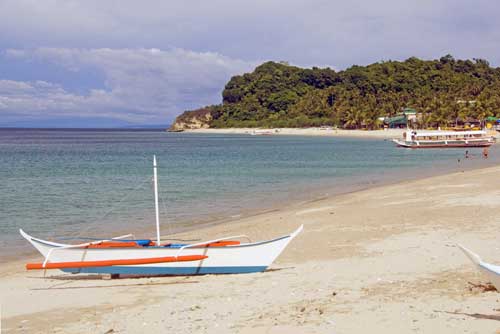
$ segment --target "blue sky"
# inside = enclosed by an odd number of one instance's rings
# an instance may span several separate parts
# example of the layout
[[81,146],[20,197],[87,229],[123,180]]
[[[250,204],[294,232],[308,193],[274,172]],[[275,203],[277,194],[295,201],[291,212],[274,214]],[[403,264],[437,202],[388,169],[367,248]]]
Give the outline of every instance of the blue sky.
[[500,3],[496,1],[436,0],[432,1],[382,0],[376,1],[264,0],[244,1],[231,0],[191,1],[152,0],[148,1],[0,0],[0,126],[66,126],[79,127],[120,126],[132,124],[168,124],[183,110],[221,102],[221,89],[232,75],[250,71],[261,62],[269,60],[284,60],[299,66],[327,66],[340,70],[355,64],[364,65],[382,60],[403,60],[412,56],[433,59],[449,53],[458,58],[485,58],[494,66],[500,65],[500,21],[496,17],[500,11]]

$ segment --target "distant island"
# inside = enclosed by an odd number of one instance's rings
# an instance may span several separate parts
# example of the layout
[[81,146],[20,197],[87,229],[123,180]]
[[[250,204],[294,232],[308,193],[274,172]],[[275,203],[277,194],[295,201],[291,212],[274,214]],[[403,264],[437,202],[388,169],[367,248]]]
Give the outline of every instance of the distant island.
[[196,110],[186,111],[176,118],[169,130],[174,131],[201,128],[292,128],[331,126],[347,129],[376,129],[384,127],[395,127],[399,123],[390,121],[407,115],[408,109],[415,114],[413,121],[417,127],[455,126],[459,124],[479,122],[488,118],[500,117],[500,68],[493,68],[485,59],[456,60],[449,54],[437,60],[423,60],[413,57],[403,61],[384,61],[365,66],[354,66],[339,72],[329,68],[304,69],[281,62],[265,62],[252,72],[232,77],[222,91],[223,104],[207,106]]

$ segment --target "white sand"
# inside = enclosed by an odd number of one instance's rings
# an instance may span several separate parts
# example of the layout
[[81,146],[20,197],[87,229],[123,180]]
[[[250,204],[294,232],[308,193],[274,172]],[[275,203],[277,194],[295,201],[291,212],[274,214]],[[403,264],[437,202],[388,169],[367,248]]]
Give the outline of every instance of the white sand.
[[500,333],[499,293],[469,289],[468,281],[484,284],[484,279],[454,245],[458,242],[481,254],[484,259],[494,263],[500,263],[499,229],[500,195],[498,188],[500,166],[375,188],[293,206],[197,231],[194,236],[206,238],[243,233],[255,239],[274,237],[291,231],[301,224],[305,224],[305,231],[294,240],[270,270],[260,274],[101,280],[89,276],[77,277],[50,271],[44,280],[42,272],[25,272],[21,263],[11,263],[2,270],[0,289],[4,333],[275,333]]
[[[340,137],[362,138],[381,139],[392,139],[397,138],[401,139],[403,133],[407,129],[396,129],[374,130],[359,130],[331,129],[327,130],[316,127],[314,128],[285,128],[265,129],[273,131],[273,135],[286,135],[309,136]],[[198,129],[186,130],[183,132],[192,133],[217,134],[251,134],[257,129],[251,128],[225,128],[223,129]],[[489,130],[486,135],[500,138],[500,132]]]
[[[270,129],[273,131],[278,131],[273,134],[276,135],[290,135],[313,136],[323,136],[346,137],[355,137],[378,138],[384,139],[395,138],[400,138],[405,130],[401,129],[373,130],[374,131],[360,130],[351,130],[337,129],[323,130],[319,128],[281,128],[279,129]],[[250,134],[256,129],[250,128],[229,128],[225,129],[205,129],[185,130],[185,132],[215,134]]]

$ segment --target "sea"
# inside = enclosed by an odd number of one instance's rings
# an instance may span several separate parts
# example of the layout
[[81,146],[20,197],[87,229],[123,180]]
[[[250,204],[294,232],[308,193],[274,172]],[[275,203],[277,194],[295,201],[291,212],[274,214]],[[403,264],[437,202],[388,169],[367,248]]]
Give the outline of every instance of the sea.
[[491,146],[488,160],[481,157],[482,149],[469,149],[470,159],[464,159],[465,149],[438,149],[416,150],[397,148],[390,140],[329,137],[224,135],[184,133],[171,133],[155,130],[51,129],[0,129],[0,258],[2,262],[32,254],[32,248],[18,233],[21,228],[35,236],[68,243],[79,242],[88,238],[116,236],[131,231],[138,237],[153,237],[155,224],[152,161],[155,154],[158,161],[159,194],[161,231],[164,236],[189,227],[196,236],[196,225],[224,222],[294,203],[306,202],[324,197],[401,181],[476,168],[497,165],[500,161],[500,147]]

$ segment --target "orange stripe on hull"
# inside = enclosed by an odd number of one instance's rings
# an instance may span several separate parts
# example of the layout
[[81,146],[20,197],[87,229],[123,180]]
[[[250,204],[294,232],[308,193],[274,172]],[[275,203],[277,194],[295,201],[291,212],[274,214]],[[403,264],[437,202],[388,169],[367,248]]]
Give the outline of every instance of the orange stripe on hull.
[[185,255],[187,256],[169,257],[146,258],[142,259],[130,259],[112,260],[92,261],[66,262],[47,263],[44,268],[43,263],[30,263],[26,264],[26,269],[29,270],[60,269],[67,268],[101,267],[117,265],[133,265],[148,264],[172,262],[176,262],[199,261],[208,258],[208,256],[200,255]]
[[197,246],[200,247],[222,247],[229,246],[240,245],[240,243],[239,241],[227,240],[225,241],[219,241],[203,245]]

